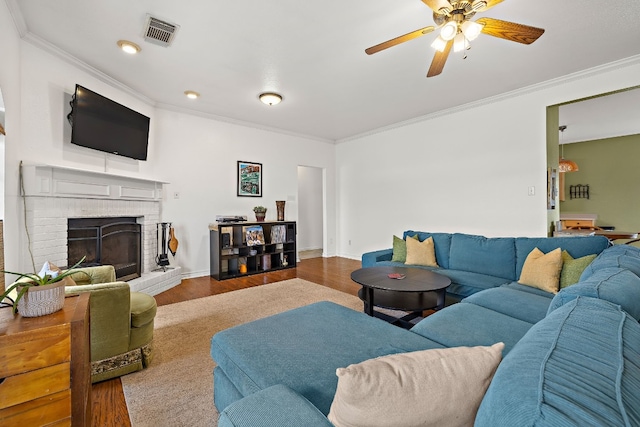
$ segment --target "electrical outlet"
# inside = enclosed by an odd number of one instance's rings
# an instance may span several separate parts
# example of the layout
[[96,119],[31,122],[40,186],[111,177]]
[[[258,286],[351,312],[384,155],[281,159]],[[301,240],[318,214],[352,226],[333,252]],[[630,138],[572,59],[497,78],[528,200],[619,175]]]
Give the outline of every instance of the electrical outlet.
[[529,188],[528,186],[528,195],[530,196],[534,196],[535,194],[535,188],[534,186],[530,186]]

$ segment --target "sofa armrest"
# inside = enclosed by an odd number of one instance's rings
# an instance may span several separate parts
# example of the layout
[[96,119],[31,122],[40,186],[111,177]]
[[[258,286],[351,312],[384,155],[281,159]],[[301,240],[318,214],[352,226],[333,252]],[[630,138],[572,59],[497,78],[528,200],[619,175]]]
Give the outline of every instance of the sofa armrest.
[[111,265],[104,265],[100,266],[78,268],[74,269],[74,273],[70,276],[78,285],[82,285],[102,283],[110,283],[116,281],[115,268]]
[[275,385],[245,397],[233,403],[223,410],[218,421],[218,427],[270,427],[274,426],[285,427],[313,426],[324,427],[331,427],[332,425],[324,415],[304,397],[284,385]]
[[362,256],[362,268],[374,266],[377,262],[384,261],[391,261],[393,253],[393,249],[389,248],[391,249],[386,249],[372,252],[364,253]]
[[65,288],[65,295],[71,296],[90,291],[90,325],[91,347],[91,360],[95,361],[104,359],[127,352],[129,348],[131,319],[130,308],[130,288],[126,282],[114,282],[103,284],[69,286]]

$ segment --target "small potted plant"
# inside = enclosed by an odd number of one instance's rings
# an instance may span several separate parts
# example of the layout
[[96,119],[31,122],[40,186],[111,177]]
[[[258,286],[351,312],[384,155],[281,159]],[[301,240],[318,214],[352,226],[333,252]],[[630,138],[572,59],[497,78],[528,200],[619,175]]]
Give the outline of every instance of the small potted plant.
[[[69,276],[75,272],[74,269],[84,262],[84,257],[69,269],[63,272],[59,268],[48,262],[45,263],[39,273],[16,273],[8,271],[1,272],[19,276],[18,280],[8,287],[0,297],[0,303],[7,299],[13,301],[13,313],[19,312],[23,317],[37,317],[53,313],[61,309],[64,305],[65,289],[65,285],[73,284],[73,280]],[[16,293],[14,302],[10,296],[15,289]]]
[[253,209],[254,212],[256,217],[256,221],[261,222],[263,222],[265,219],[267,208],[263,206],[255,206]]

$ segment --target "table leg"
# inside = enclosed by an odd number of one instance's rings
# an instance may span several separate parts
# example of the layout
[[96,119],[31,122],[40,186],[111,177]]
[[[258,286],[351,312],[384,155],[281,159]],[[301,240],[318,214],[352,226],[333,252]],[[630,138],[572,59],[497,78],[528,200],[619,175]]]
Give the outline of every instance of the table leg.
[[370,316],[373,316],[374,298],[373,293],[374,289],[369,287],[364,287],[364,296],[365,294],[364,309],[365,313]]
[[442,289],[444,290],[441,290],[437,291],[437,301],[436,310],[440,310],[444,308],[445,306],[445,302],[446,290]]

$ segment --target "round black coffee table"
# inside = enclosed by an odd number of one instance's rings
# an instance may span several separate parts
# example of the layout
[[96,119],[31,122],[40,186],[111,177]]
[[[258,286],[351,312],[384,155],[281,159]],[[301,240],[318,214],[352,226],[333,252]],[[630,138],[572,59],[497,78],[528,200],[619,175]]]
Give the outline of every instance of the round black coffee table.
[[[391,309],[412,312],[400,320],[406,321],[422,315],[422,311],[432,309],[439,310],[444,308],[445,302],[446,289],[451,283],[450,279],[440,274],[425,269],[419,268],[388,266],[362,268],[351,273],[351,280],[363,286],[357,295],[363,300],[365,313],[371,316],[381,317],[386,320],[390,317],[374,311],[374,306]],[[388,274],[397,274],[404,275],[403,279],[390,278]]]

